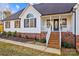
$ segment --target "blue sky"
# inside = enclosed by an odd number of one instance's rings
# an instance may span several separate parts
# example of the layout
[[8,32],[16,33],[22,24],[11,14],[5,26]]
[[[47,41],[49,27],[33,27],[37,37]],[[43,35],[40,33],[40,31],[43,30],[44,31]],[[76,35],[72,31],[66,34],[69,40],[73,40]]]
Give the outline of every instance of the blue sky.
[[0,3],[0,9],[2,10],[6,8],[10,9],[12,12],[13,13],[14,13],[28,6],[28,4],[26,3]]

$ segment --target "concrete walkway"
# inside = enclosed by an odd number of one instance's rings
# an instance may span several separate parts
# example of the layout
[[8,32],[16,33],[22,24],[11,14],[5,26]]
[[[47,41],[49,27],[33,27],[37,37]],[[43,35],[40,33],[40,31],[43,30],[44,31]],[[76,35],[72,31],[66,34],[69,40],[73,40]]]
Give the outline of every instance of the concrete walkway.
[[2,39],[0,37],[0,41],[3,42],[9,43],[22,46],[27,47],[38,50],[50,53],[60,54],[59,55],[61,54],[61,50],[60,49],[50,48],[43,46],[32,44],[19,42],[10,40]]

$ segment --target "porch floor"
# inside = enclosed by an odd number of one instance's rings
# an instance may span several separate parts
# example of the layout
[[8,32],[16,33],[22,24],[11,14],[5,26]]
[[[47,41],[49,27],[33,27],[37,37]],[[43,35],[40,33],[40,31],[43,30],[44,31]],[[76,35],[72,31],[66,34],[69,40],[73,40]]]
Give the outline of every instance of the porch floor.
[[33,44],[20,42],[10,40],[2,39],[0,37],[0,41],[13,44],[22,46],[31,48],[45,52],[58,54],[60,55],[61,53],[60,49],[51,48],[45,47],[47,46],[42,46]]

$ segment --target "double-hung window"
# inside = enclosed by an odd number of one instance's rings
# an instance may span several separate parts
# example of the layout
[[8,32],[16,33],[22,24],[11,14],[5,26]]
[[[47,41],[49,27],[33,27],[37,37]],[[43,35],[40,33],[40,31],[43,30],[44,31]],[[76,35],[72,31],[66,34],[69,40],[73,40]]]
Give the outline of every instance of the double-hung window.
[[33,14],[28,14],[26,17],[26,19],[24,19],[24,27],[27,28],[31,28],[29,27],[35,28],[36,26],[36,19]]
[[20,20],[16,20],[15,23],[15,28],[20,28]]
[[6,21],[5,24],[5,28],[10,28],[10,21]]
[[67,20],[68,19],[64,18],[62,20],[62,25],[63,27],[67,27]]

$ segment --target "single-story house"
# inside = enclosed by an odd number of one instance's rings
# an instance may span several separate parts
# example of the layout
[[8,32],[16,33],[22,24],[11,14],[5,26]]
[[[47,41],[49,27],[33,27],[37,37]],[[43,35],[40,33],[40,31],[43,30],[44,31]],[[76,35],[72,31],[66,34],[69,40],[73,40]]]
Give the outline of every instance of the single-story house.
[[12,32],[17,31],[17,35],[21,35],[23,37],[27,38],[27,37],[35,39],[35,38],[39,39],[43,39],[46,38],[46,46],[53,48],[61,48],[61,42],[66,41],[72,44],[76,47],[76,39],[79,39],[79,4],[75,3],[42,3],[38,4],[32,5],[30,3],[28,7],[23,9],[8,17],[4,19],[3,24],[4,22],[4,31],[6,31],[6,32],[10,31]]

